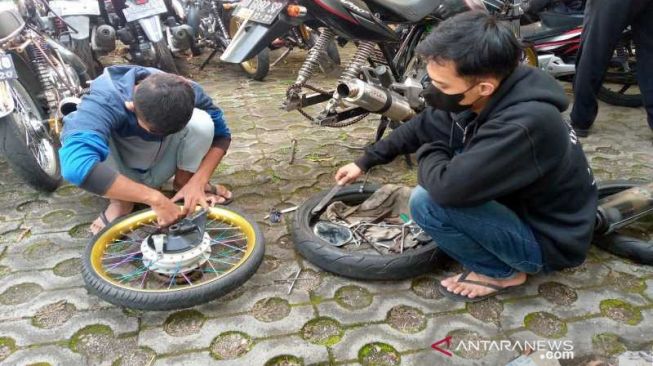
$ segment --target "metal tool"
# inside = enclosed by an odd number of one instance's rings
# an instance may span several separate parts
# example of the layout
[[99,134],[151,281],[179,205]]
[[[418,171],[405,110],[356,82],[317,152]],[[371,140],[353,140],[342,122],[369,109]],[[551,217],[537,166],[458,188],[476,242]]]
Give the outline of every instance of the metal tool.
[[[299,206],[295,206],[281,210],[277,210],[278,213],[280,214],[284,214],[295,211],[297,210]],[[265,220],[269,219],[272,216],[269,214],[265,216],[264,219]]]
[[302,268],[300,267],[295,276],[291,282],[290,287],[289,285],[288,293],[286,294],[290,295],[298,279],[300,274],[301,274],[302,270]]
[[289,165],[292,165],[294,162],[296,154],[297,142],[297,140],[296,139],[292,139],[291,142],[291,149],[290,154]]
[[312,214],[316,214],[322,211],[326,205],[330,202],[337,193],[341,190],[343,186],[339,184],[336,184],[327,194],[315,207],[311,212]]

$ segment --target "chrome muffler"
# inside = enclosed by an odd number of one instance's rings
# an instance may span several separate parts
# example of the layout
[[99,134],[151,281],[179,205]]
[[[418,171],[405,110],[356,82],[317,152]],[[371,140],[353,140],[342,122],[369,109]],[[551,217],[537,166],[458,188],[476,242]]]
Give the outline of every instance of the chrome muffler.
[[81,99],[77,97],[64,97],[60,102],[58,108],[61,116],[65,116],[77,110],[77,106],[81,103]]
[[604,198],[599,201],[596,221],[595,232],[603,235],[608,234],[631,223],[648,214],[653,214],[653,183],[632,188]]
[[359,106],[371,112],[383,115],[394,121],[405,121],[413,117],[416,113],[410,106],[407,100],[399,94],[393,91],[375,86],[358,79],[351,79],[338,84],[336,91],[345,103]]
[[540,69],[546,72],[555,77],[571,75],[575,74],[575,64],[570,64],[566,63],[559,57],[552,54],[547,54],[543,55],[538,55],[538,64]]

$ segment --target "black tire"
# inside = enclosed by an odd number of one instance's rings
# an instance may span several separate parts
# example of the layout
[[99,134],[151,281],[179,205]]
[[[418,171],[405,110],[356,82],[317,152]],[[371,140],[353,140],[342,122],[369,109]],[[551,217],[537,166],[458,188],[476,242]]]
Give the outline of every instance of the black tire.
[[[648,242],[637,238],[617,233],[605,235],[596,235],[593,241],[596,246],[615,255],[629,259],[637,263],[648,265],[653,265],[653,241],[649,240]],[[608,181],[600,183],[598,187],[599,191],[599,199],[642,184],[642,182],[628,181]]]
[[[327,46],[326,52],[330,59],[337,65],[341,65],[341,59],[337,43],[335,37]],[[316,31],[310,31],[310,37],[306,41],[307,44],[310,50],[316,43],[319,36]]]
[[161,40],[157,42],[152,42],[156,56],[157,60],[157,67],[166,72],[178,74],[178,69],[174,61],[172,53],[170,49],[169,49],[165,40]]
[[611,105],[627,107],[636,108],[641,107],[643,104],[642,94],[622,94],[617,92],[601,86],[597,94],[597,98],[602,101]]
[[89,39],[73,39],[71,46],[72,51],[81,59],[86,67],[86,73],[90,79],[95,79],[98,74],[96,66],[96,62],[93,56],[93,52],[90,43]]
[[335,64],[340,65],[341,65],[341,60],[337,44],[335,40],[335,39],[331,41],[327,47],[327,55],[333,60]]
[[[331,245],[314,235],[311,224],[318,215],[310,213],[327,193],[326,191],[312,197],[299,207],[295,215],[292,228],[292,234],[296,249],[310,262],[327,271],[355,279],[370,280],[397,280],[409,278],[423,274],[433,270],[440,256],[437,245],[433,242],[413,250],[408,250],[401,254],[385,256],[378,254],[360,254],[343,250]],[[334,197],[333,201],[339,200],[353,204],[361,203],[380,187],[372,184],[367,186],[363,192],[359,193],[360,185],[356,184],[344,188]]]
[[270,69],[270,51],[267,47],[260,52],[260,53],[255,56],[256,62],[256,70],[249,69],[242,64],[241,63],[241,68],[247,75],[250,78],[257,81],[263,81],[268,74]]
[[[40,191],[47,192],[52,192],[58,188],[62,180],[59,160],[56,153],[57,149],[57,145],[54,139],[48,134],[44,138],[53,150],[51,175],[47,173],[39,164],[36,158],[28,146],[25,140],[25,131],[19,111],[16,109],[12,113],[0,119],[0,141],[4,155],[12,169],[22,180],[33,188]],[[35,117],[42,121],[47,118],[38,104],[17,79],[10,82],[11,87],[21,96],[24,102],[29,104],[30,109],[36,113]]]
[[[211,301],[228,293],[243,284],[256,272],[262,261],[265,252],[263,235],[260,229],[252,219],[238,210],[233,208],[221,207],[228,210],[232,211],[245,218],[254,228],[256,239],[254,250],[248,260],[242,265],[218,280],[201,284],[182,290],[167,292],[154,292],[136,291],[116,286],[100,277],[91,264],[91,251],[96,240],[106,231],[117,224],[122,220],[117,220],[113,222],[92,238],[85,250],[82,260],[82,276],[90,292],[113,304],[135,309],[160,311],[186,308],[205,303]],[[127,216],[123,220],[132,216],[137,215],[144,211],[139,211]]]

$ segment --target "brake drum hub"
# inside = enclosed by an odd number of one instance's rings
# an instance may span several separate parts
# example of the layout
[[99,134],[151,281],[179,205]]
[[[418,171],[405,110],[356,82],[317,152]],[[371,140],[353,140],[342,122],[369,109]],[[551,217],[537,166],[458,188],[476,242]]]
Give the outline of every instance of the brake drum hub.
[[204,233],[202,241],[195,246],[190,246],[182,251],[168,252],[164,251],[165,234],[152,235],[151,238],[154,244],[154,249],[148,242],[148,237],[143,241],[141,245],[142,258],[143,264],[151,270],[158,273],[169,276],[179,275],[199,268],[207,262],[211,254],[211,239],[208,233]]

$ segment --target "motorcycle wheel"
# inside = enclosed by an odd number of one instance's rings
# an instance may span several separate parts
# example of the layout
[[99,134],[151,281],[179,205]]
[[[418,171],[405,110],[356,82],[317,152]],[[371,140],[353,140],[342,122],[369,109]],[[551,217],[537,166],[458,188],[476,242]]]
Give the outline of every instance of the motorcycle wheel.
[[[269,48],[265,48],[258,54],[254,57],[241,63],[240,67],[247,75],[250,78],[257,81],[261,81],[268,75],[270,67],[270,52]],[[231,16],[229,22],[229,35],[232,39],[242,24],[242,19],[237,17]]]
[[90,79],[95,79],[98,74],[96,66],[96,62],[93,56],[93,52],[90,43],[89,39],[72,39],[71,50],[82,60],[86,67],[87,73]]
[[82,262],[82,276],[89,290],[101,298],[116,305],[145,310],[169,310],[185,308],[208,302],[228,293],[241,285],[254,274],[262,262],[265,248],[263,234],[253,220],[235,209],[223,207],[209,208],[206,232],[212,240],[207,252],[192,253],[192,249],[182,253],[162,253],[152,262],[143,261],[143,240],[156,229],[157,216],[153,210],[143,210],[114,221],[93,237],[85,250]]
[[[33,188],[40,191],[51,192],[57,189],[61,182],[60,165],[55,140],[50,134],[47,126],[41,122],[47,119],[42,109],[18,80],[12,80],[8,82],[15,93],[14,97],[16,107],[12,113],[0,119],[0,131],[2,151],[13,171],[24,181]],[[38,126],[38,131],[34,128]]]
[[[653,265],[653,233],[648,232],[648,241],[643,238],[639,238],[634,236],[617,232],[606,235],[596,235],[593,241],[594,245],[604,250],[617,256],[626,258],[640,264]],[[600,199],[622,191],[643,184],[640,182],[618,180],[620,181],[608,181],[599,183],[598,188]],[[653,226],[649,224],[649,229]]]
[[156,56],[157,60],[157,66],[162,70],[169,73],[173,73],[178,74],[178,69],[174,61],[172,53],[168,47],[165,40],[161,40],[157,42],[152,42]]
[[[400,254],[390,255],[381,255],[375,251],[371,252],[348,250],[336,247],[323,240],[314,234],[313,227],[321,213],[313,214],[312,211],[328,192],[324,191],[308,199],[296,212],[292,228],[292,235],[296,248],[302,256],[315,265],[327,271],[351,278],[366,280],[397,280],[409,278],[432,271],[440,258],[436,243],[431,242],[415,249],[407,250]],[[367,185],[361,194],[359,185],[351,185],[340,190],[331,201],[342,201],[348,204],[359,204],[372,195],[379,187],[375,185]]]
[[601,86],[597,94],[597,98],[602,101],[611,105],[627,107],[636,108],[643,106],[643,100],[641,94],[626,94],[623,92],[617,91]]
[[[617,46],[614,52],[614,57],[605,74],[603,84],[596,95],[598,99],[612,105],[637,108],[643,106],[643,101],[641,93],[638,88],[638,84],[635,71],[637,67],[636,62],[636,52],[634,42],[631,38],[630,33],[625,33],[623,38]],[[621,63],[628,63],[628,70]],[[622,57],[627,57],[626,61]]]

